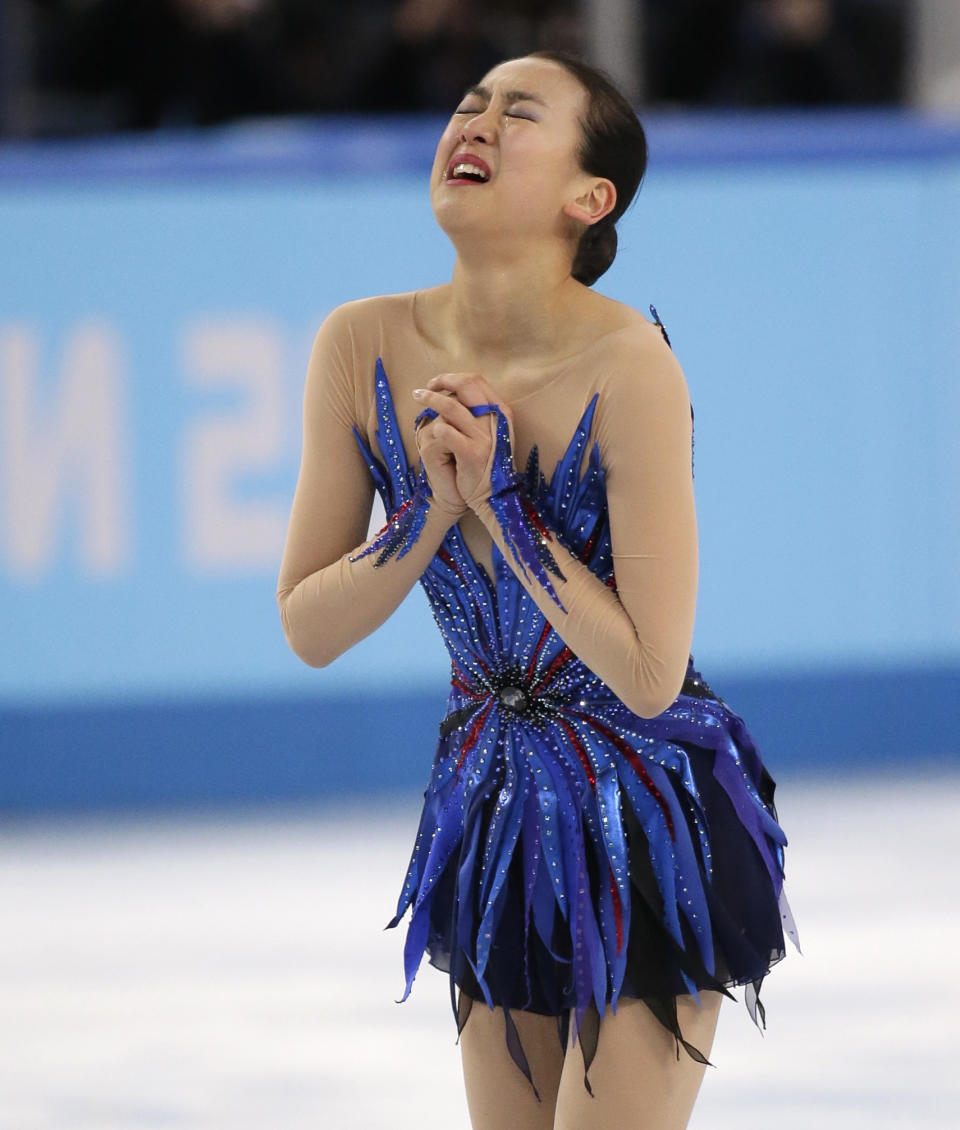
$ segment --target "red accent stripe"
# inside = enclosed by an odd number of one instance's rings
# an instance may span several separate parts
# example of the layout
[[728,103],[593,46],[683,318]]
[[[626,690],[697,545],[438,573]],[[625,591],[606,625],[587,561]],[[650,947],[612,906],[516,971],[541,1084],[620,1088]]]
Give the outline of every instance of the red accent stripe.
[[626,758],[631,766],[638,775],[647,789],[656,800],[663,814],[671,840],[676,841],[675,828],[670,810],[661,792],[651,779],[647,770],[638,756],[625,740],[598,720],[580,712],[574,712],[577,716],[582,718],[604,736],[608,738]]
[[544,627],[534,653],[527,672],[526,678],[528,683],[532,679],[540,654],[550,632],[550,624],[545,622]]
[[494,700],[492,698],[476,717],[467,736],[462,747],[460,756],[457,765],[457,771],[459,771],[463,763],[467,753],[473,748],[477,741],[488,716],[494,704]]
[[487,692],[477,690],[473,687],[469,678],[458,666],[452,659],[451,661],[451,685],[456,687],[471,697],[478,700],[486,697]]
[[581,554],[580,560],[584,563],[588,561],[598,540],[598,528],[595,527],[586,544]]
[[566,732],[578,755],[592,789],[595,791],[596,777],[588,756],[579,738],[568,722],[564,719],[560,717],[559,722]]
[[378,530],[373,540],[377,539],[389,530],[392,525],[396,522],[413,503],[412,498],[405,501],[393,515],[388,517],[385,525]]
[[525,513],[532,524],[545,540],[552,541],[552,536],[540,517],[532,505],[527,499],[522,497],[522,505]]
[[554,658],[544,674],[532,689],[531,693],[536,694],[553,679],[554,676],[564,664],[574,657],[572,652],[566,645]]
[[454,676],[451,681],[451,685],[459,689],[471,698],[478,700],[482,699],[486,697],[486,692],[475,690],[459,678]]
[[[560,723],[570,739],[572,744],[578,755],[594,793],[596,779],[594,771],[582,742],[569,723],[565,719],[559,718]],[[622,902],[616,886],[614,875],[612,869],[608,864],[610,891],[613,903],[617,945],[617,955],[621,952],[623,944]]]
[[437,555],[443,563],[452,569],[458,577],[463,578],[462,572],[447,549],[442,545],[437,551]]

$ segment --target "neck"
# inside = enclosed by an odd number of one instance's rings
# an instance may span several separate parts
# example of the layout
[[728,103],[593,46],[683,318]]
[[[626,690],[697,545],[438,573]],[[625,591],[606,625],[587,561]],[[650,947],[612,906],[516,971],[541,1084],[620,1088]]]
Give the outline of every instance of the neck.
[[581,287],[570,277],[568,251],[561,247],[557,252],[502,261],[490,256],[489,247],[474,257],[459,248],[446,306],[445,337],[453,356],[471,359],[472,363],[498,366],[533,359],[541,360],[554,354],[569,322],[573,304]]

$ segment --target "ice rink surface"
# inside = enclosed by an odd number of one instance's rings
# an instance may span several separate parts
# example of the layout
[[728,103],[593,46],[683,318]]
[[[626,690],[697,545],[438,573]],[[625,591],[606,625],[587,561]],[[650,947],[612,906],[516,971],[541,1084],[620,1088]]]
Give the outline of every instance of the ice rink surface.
[[[16,1130],[468,1130],[456,1035],[445,976],[424,963],[408,1000],[400,1006],[404,928],[383,931],[393,913],[416,828],[419,796],[392,801],[247,813],[6,823],[0,835],[0,1129]],[[960,824],[960,773],[924,774],[922,784],[888,777],[778,778],[777,806],[788,837],[787,888],[805,955],[790,950],[762,987],[768,1026],[763,1037],[746,1014],[742,988],[725,1004],[692,1130],[953,1130],[960,1122],[960,990],[953,964],[960,949],[960,886],[952,850]]]

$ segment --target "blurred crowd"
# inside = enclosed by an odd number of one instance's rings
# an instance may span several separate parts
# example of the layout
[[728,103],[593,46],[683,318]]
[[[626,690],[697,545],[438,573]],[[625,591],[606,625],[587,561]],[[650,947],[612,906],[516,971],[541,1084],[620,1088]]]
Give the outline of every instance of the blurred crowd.
[[[220,123],[241,117],[354,112],[446,112],[477,77],[500,59],[540,48],[566,48],[590,57],[588,0],[233,0],[0,0],[3,38],[0,124],[7,135],[47,136]],[[901,102],[911,5],[905,0],[637,0],[640,83],[645,104],[700,106],[808,105]]]
[[646,89],[653,102],[723,106],[877,104],[903,102],[911,6],[903,0],[644,0]]

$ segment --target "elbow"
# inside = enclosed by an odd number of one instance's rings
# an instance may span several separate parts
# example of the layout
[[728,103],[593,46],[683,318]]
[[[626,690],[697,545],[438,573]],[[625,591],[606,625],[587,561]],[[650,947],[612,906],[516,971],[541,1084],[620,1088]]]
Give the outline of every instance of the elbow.
[[657,718],[675,703],[681,692],[686,673],[686,663],[682,670],[670,672],[663,672],[654,677],[648,670],[643,677],[635,679],[622,695],[622,700],[631,712],[644,719]]
[[296,656],[307,665],[316,669],[327,667],[339,656],[340,650],[334,647],[330,634],[318,629],[316,624],[306,625],[301,608],[298,614],[295,590],[277,592],[277,601],[282,627],[287,644]]
[[634,701],[624,700],[631,712],[641,718],[648,719],[657,718],[673,704],[678,695],[670,697],[660,696],[654,697],[646,695],[636,697]]
[[317,641],[300,641],[289,633],[285,633],[288,645],[295,655],[308,666],[315,669],[321,669],[330,665],[338,654],[317,646]]

